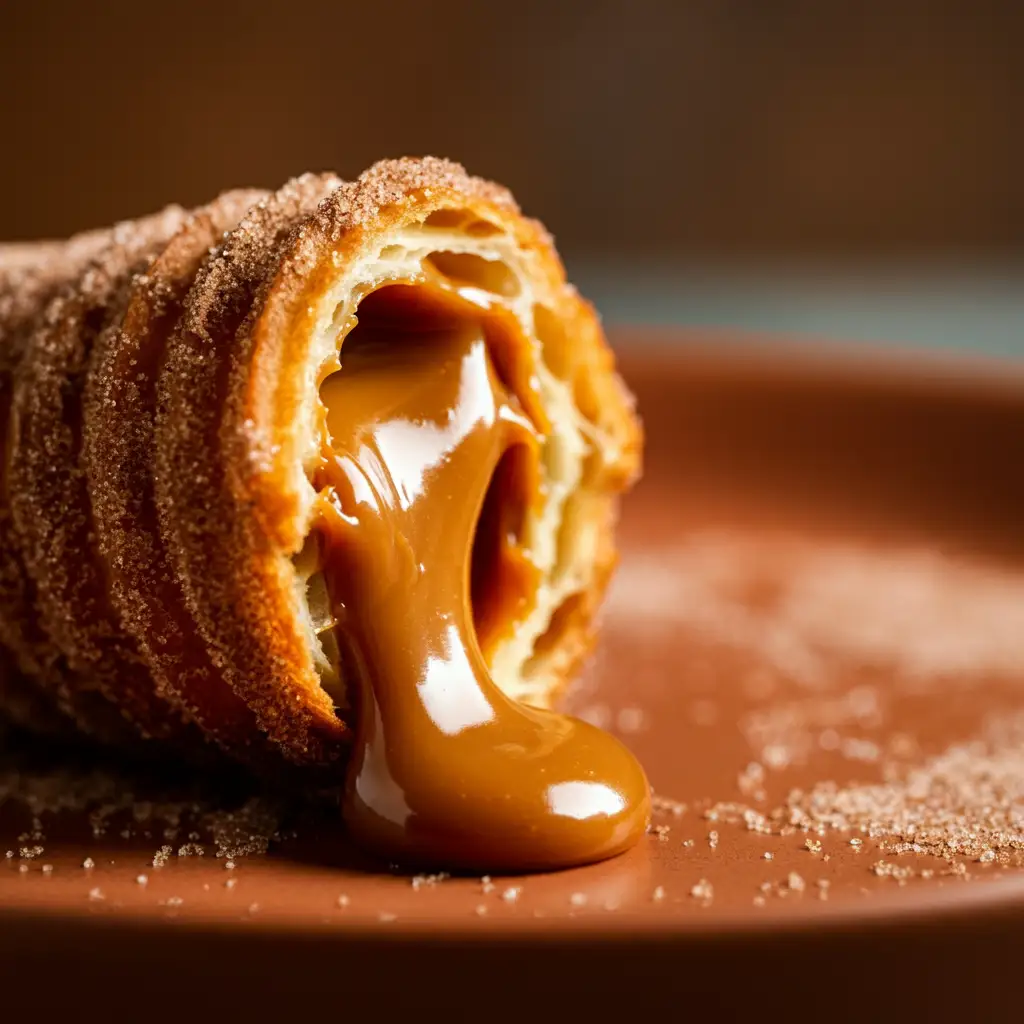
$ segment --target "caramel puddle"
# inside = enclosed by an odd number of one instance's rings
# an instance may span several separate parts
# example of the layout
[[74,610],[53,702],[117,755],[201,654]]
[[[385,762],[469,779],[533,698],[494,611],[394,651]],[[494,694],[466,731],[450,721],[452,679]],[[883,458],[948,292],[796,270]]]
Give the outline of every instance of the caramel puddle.
[[[354,684],[358,726],[343,799],[344,820],[355,841],[392,861],[492,872],[555,869],[599,860],[627,850],[644,832],[651,808],[648,782],[637,760],[617,739],[579,719],[518,704],[502,693],[490,676],[480,642],[501,628],[502,610],[530,599],[529,567],[516,560],[515,511],[534,500],[540,438],[529,416],[495,370],[483,319],[463,316],[426,329],[383,323],[363,325],[341,350],[341,368],[320,386],[332,443],[317,482],[325,499],[320,529],[324,566],[344,676]],[[473,565],[473,548],[486,498],[490,529],[483,561]],[[417,302],[430,301],[431,291],[419,286]],[[487,577],[497,581],[487,598]]]

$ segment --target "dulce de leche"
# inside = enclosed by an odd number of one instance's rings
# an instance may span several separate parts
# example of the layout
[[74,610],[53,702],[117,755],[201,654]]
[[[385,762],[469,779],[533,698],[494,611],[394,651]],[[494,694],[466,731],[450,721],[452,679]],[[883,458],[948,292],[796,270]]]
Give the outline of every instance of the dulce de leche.
[[504,694],[487,671],[487,645],[517,608],[528,605],[536,582],[516,542],[517,512],[536,500],[541,439],[532,416],[508,382],[498,375],[491,340],[501,327],[486,310],[451,292],[422,285],[401,289],[420,308],[444,312],[439,316],[367,319],[350,334],[340,351],[340,368],[320,385],[331,443],[321,458],[318,532],[343,672],[350,688],[358,725],[342,803],[347,827],[357,843],[393,861],[462,870],[511,871],[558,869],[610,857],[629,848],[645,831],[650,811],[650,788],[639,762],[616,738],[581,720],[519,703]]

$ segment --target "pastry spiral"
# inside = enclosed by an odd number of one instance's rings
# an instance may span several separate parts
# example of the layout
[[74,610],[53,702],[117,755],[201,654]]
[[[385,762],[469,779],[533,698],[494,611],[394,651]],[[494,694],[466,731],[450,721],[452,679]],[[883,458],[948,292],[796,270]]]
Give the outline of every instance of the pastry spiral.
[[594,311],[568,283],[550,238],[540,224],[523,216],[508,192],[440,159],[382,161],[350,183],[329,175],[302,175],[274,193],[234,191],[191,213],[173,206],[152,217],[60,242],[0,247],[0,394],[6,431],[0,506],[0,703],[7,715],[32,728],[81,729],[113,742],[145,741],[188,751],[209,742],[233,757],[259,766],[329,767],[344,762],[358,710],[337,645],[316,535],[318,455],[329,441],[320,385],[339,365],[339,352],[360,318],[386,316],[423,285],[464,292],[506,318],[523,340],[514,353],[491,352],[499,371],[528,394],[541,439],[539,500],[518,526],[523,557],[535,571],[527,598],[500,623],[486,657],[494,680],[507,695],[540,707],[549,705],[592,644],[595,614],[615,560],[613,533],[620,494],[639,473],[641,430]]

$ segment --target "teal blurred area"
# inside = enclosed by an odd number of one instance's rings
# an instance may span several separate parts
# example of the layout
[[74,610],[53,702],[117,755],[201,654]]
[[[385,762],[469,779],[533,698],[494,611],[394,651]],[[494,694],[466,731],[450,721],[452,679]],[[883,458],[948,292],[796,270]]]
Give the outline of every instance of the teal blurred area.
[[1024,360],[1024,264],[938,267],[931,265],[869,266],[858,269],[809,267],[701,267],[693,264],[581,259],[567,261],[569,273],[581,292],[597,306],[607,326],[685,327],[723,329],[723,344],[731,331],[762,332],[823,342],[857,342],[879,347],[944,349]]

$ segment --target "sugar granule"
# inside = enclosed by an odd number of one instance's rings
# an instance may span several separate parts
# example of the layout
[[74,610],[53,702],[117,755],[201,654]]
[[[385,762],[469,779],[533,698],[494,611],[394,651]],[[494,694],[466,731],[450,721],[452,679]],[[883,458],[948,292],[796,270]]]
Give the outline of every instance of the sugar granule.
[[707,879],[702,879],[691,888],[691,896],[701,900],[706,903],[711,901],[714,893],[713,887]]
[[101,888],[96,887],[89,889],[88,898],[93,901],[101,901],[105,899],[105,896]]
[[582,892],[575,892],[571,894],[569,902],[573,907],[581,907],[586,905],[588,901],[588,898],[586,894]]
[[349,896],[345,894],[342,894],[337,897],[336,904],[338,908],[345,908],[349,906],[350,902]]
[[521,887],[512,886],[505,889],[501,895],[502,900],[508,903],[513,903],[517,901],[521,893]]
[[687,809],[685,804],[673,799],[662,796],[656,794],[652,794],[651,799],[652,810],[657,813],[668,813],[675,817],[681,817]]
[[95,861],[90,857],[86,857],[83,861],[82,868],[87,871],[91,871],[95,866]]
[[411,885],[414,890],[418,890],[424,886],[433,886],[450,877],[448,873],[441,872],[433,874],[424,874],[413,876],[411,880]]
[[659,885],[653,891],[651,895],[651,900],[654,902],[660,902],[664,900],[666,893],[664,887]]
[[140,886],[144,887],[148,885],[148,876],[144,874],[141,874],[136,877],[136,883]]

